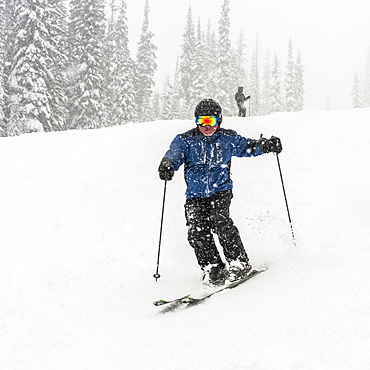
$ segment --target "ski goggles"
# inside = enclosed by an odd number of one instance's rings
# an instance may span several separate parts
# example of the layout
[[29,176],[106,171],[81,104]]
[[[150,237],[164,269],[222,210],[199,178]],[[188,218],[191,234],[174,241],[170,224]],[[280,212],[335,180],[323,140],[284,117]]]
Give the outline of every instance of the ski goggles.
[[197,116],[196,121],[197,125],[202,126],[202,127],[209,126],[213,127],[217,125],[218,123],[218,118],[215,116]]

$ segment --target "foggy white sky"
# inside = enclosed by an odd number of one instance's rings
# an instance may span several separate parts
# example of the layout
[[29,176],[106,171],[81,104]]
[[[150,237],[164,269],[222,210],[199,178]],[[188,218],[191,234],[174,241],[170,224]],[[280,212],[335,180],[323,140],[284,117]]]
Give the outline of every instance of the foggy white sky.
[[[230,0],[231,40],[234,45],[240,30],[245,33],[247,46],[246,55],[250,61],[257,31],[259,35],[261,51],[260,56],[264,59],[268,47],[272,55],[276,51],[281,60],[286,58],[289,39],[293,39],[294,55],[300,47],[305,71],[305,108],[325,109],[328,97],[331,109],[351,108],[352,83],[354,74],[363,72],[367,51],[370,46],[370,0],[253,0]],[[209,18],[214,23],[213,28],[217,32],[223,0],[149,0],[150,8],[150,29],[155,35],[154,41],[158,48],[157,54],[159,66],[156,77],[161,83],[158,87],[162,90],[162,82],[167,73],[173,74],[176,58],[180,51],[185,24],[186,12],[191,4],[195,22],[200,16],[206,26]],[[145,0],[127,0],[127,11],[129,30],[129,35],[133,56],[136,55],[138,36],[141,30]]]

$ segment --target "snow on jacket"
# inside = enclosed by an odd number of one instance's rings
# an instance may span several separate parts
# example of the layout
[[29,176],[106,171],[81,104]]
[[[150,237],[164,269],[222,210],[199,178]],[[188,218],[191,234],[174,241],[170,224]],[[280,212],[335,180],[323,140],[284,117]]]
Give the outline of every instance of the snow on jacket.
[[204,198],[209,197],[220,191],[232,190],[233,185],[230,175],[231,158],[234,156],[239,157],[246,157],[257,156],[263,154],[258,147],[258,141],[243,137],[239,135],[234,131],[220,128],[211,136],[207,137],[200,132],[197,127],[185,133],[180,134],[175,137],[165,155],[172,163],[176,172],[183,163],[184,167],[185,180],[187,185],[186,198],[190,198],[199,197]]

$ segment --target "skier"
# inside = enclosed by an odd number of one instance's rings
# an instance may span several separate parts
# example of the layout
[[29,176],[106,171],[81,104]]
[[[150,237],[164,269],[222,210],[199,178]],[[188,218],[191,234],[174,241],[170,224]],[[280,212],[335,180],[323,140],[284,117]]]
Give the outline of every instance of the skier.
[[250,95],[249,94],[246,98],[243,92],[243,88],[241,85],[239,88],[238,86],[238,91],[235,95],[235,99],[239,110],[238,116],[241,117],[245,117],[246,115],[246,110],[244,102],[249,99],[250,99]]
[[[238,135],[235,131],[221,128],[222,118],[222,108],[217,102],[211,99],[204,99],[195,108],[195,117],[196,127],[175,137],[161,162],[158,170],[160,179],[168,181],[172,179],[175,172],[183,163],[187,187],[186,194],[185,213],[188,230],[188,240],[195,253],[198,263],[203,271],[202,276],[203,283],[207,285],[222,285],[226,280],[235,281],[248,274],[252,267],[240,237],[239,232],[229,214],[233,184],[230,176],[231,156],[244,157],[258,156],[264,153],[274,152],[280,153],[282,149],[280,138],[274,137],[268,139],[262,138],[258,140],[248,139]],[[215,244],[212,232],[218,235],[219,241],[223,249],[224,256],[228,264],[228,271]]]

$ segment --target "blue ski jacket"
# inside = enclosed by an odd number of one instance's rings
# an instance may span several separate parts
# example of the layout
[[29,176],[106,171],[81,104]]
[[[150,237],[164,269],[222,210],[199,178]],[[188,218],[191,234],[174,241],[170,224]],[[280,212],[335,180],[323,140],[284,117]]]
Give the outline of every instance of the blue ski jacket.
[[187,186],[186,195],[187,199],[198,197],[203,198],[209,197],[220,191],[232,190],[233,184],[230,175],[231,158],[234,156],[241,157],[248,157],[260,155],[264,153],[259,149],[257,140],[248,139],[238,135],[235,131],[226,129],[220,128],[211,136],[204,136],[197,127],[180,135],[176,135],[164,157],[169,159],[173,165],[173,168],[176,172],[183,163],[184,165],[184,173]]

